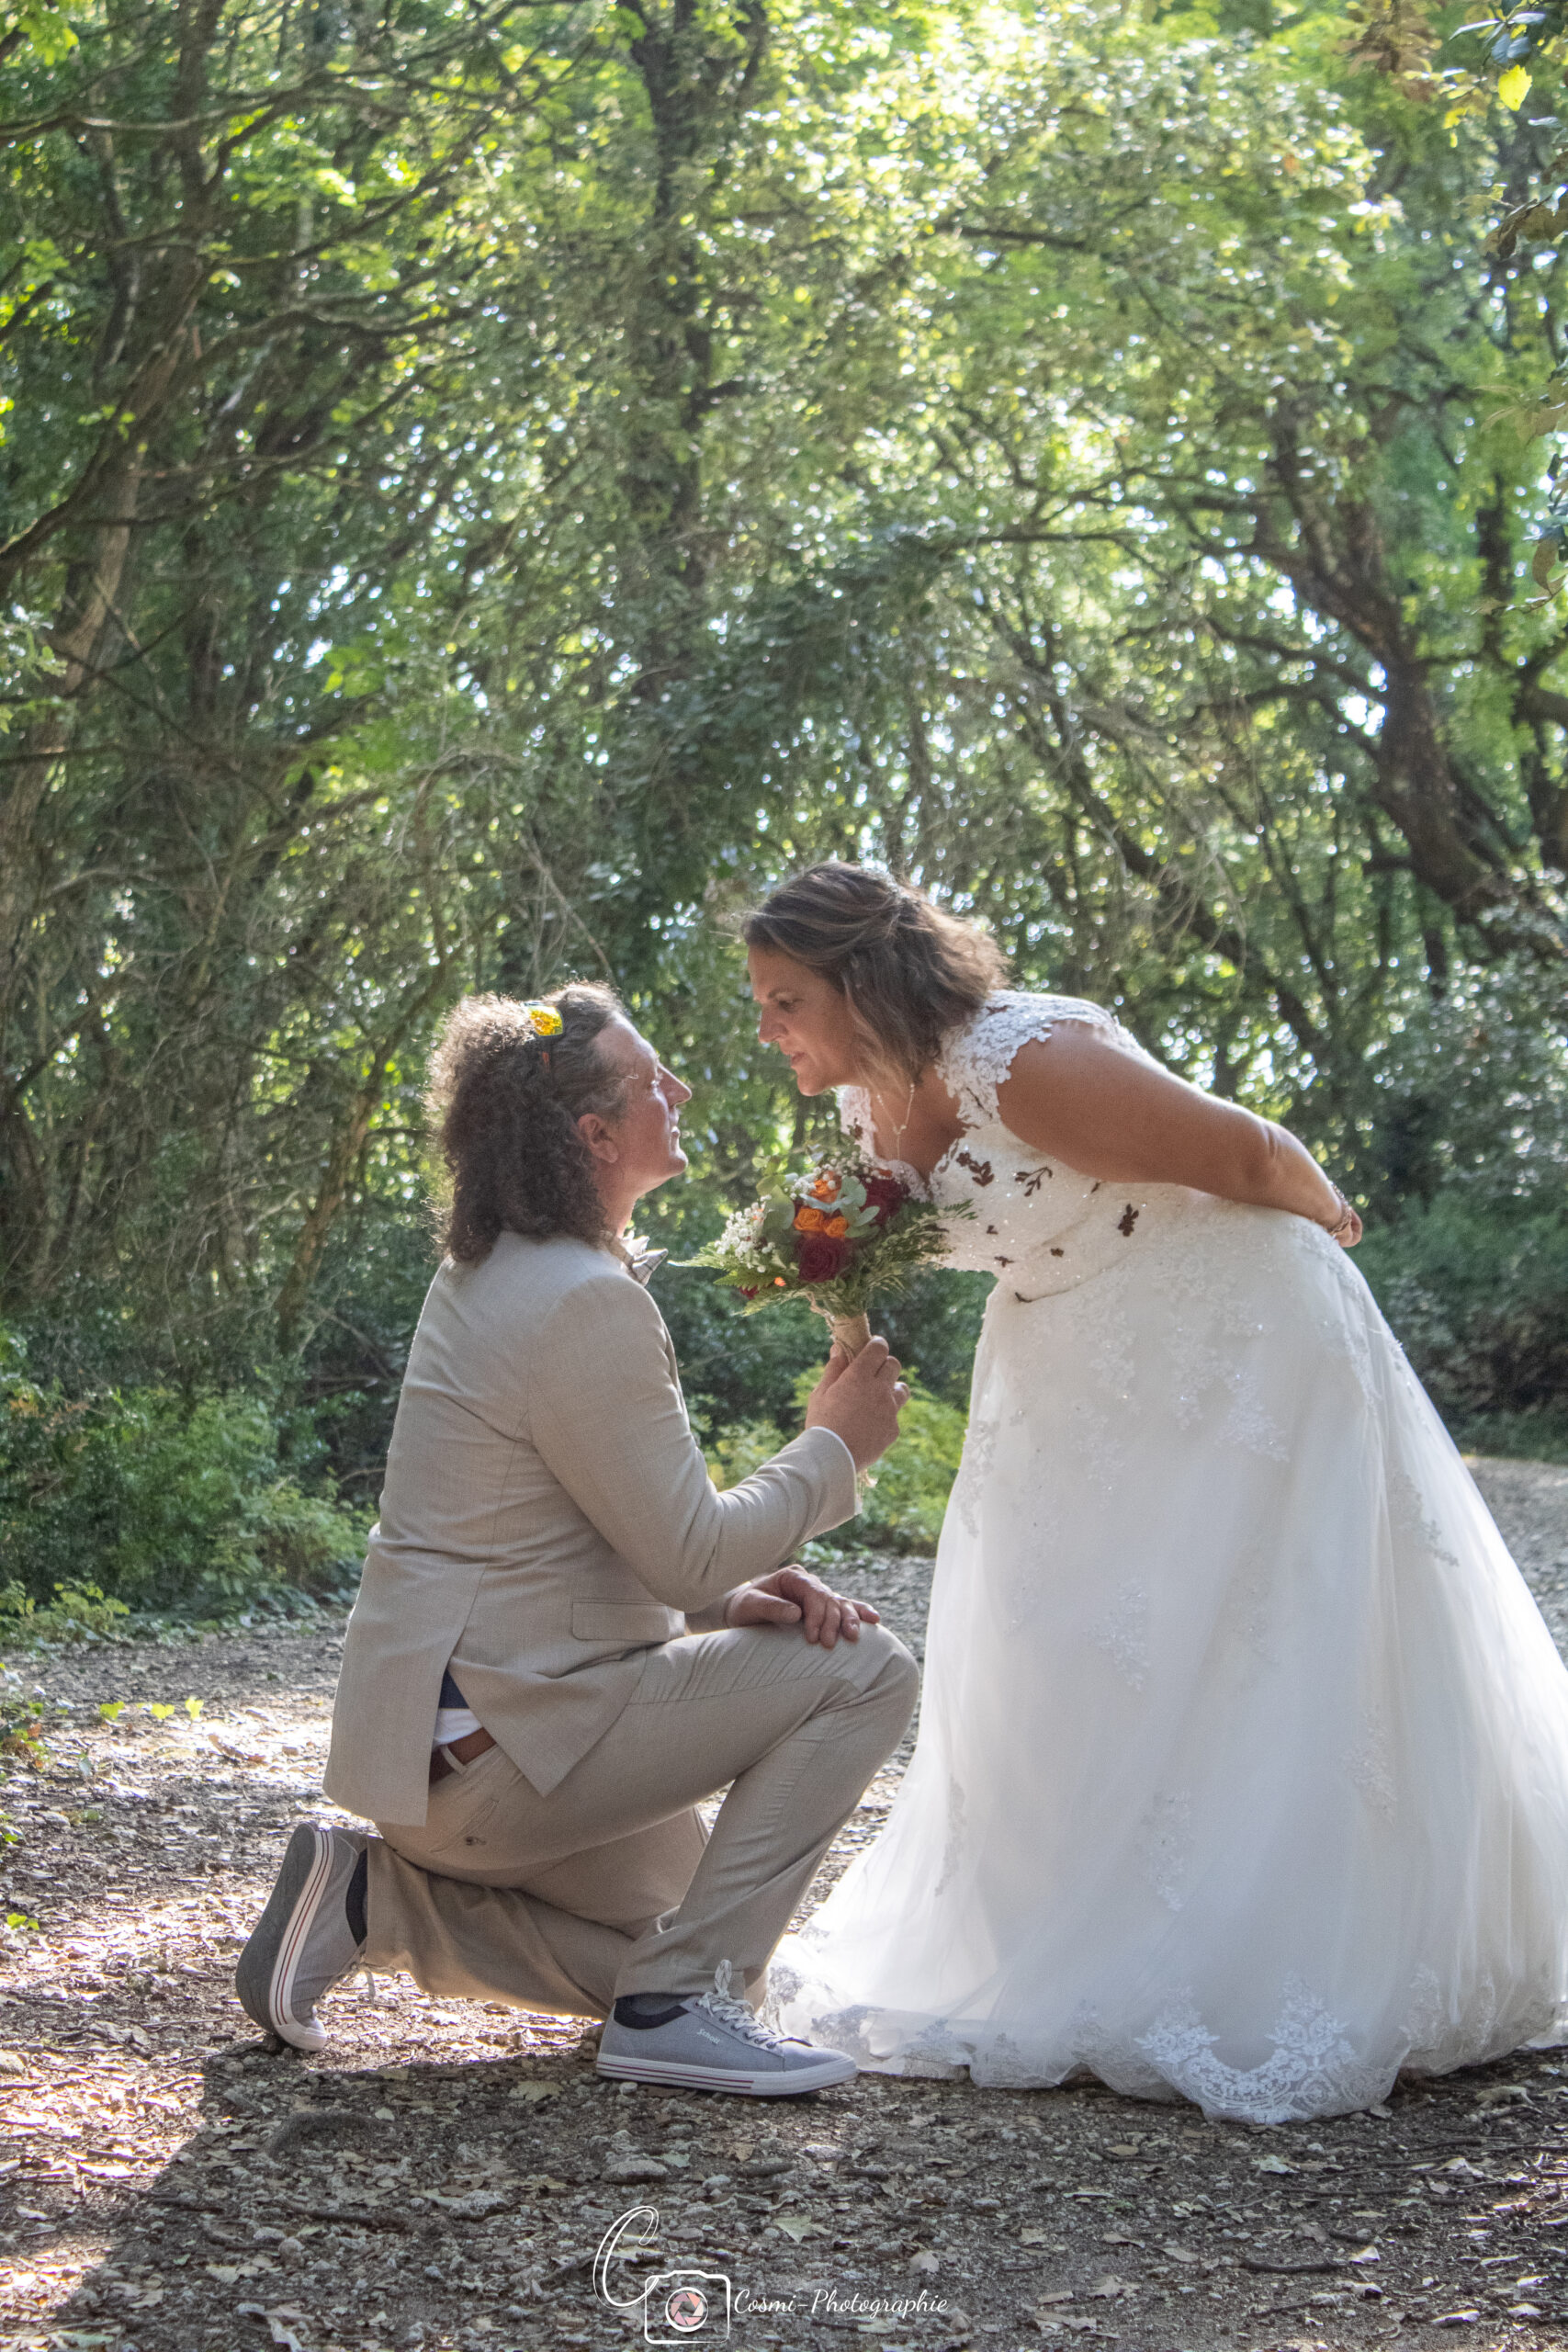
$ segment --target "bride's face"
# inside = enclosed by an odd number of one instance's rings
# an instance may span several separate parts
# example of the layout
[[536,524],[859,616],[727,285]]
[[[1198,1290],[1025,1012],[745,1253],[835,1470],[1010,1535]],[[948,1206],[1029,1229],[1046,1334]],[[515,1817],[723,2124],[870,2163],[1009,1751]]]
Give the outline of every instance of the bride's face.
[[776,1045],[790,1061],[801,1094],[814,1095],[856,1079],[852,1025],[845,996],[829,980],[780,952],[754,946],[748,951],[752,993],[761,1010],[758,1034],[764,1044]]

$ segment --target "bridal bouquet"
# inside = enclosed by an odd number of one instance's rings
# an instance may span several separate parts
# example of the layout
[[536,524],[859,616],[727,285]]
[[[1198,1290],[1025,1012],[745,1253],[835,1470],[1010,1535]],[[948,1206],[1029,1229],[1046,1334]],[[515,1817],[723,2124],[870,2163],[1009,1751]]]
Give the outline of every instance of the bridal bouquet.
[[750,1310],[804,1294],[850,1355],[857,1354],[871,1337],[867,1309],[874,1295],[898,1295],[917,1270],[942,1256],[945,1212],[914,1195],[904,1184],[845,1148],[825,1158],[802,1175],[787,1175],[730,1217],[718,1239],[688,1262],[716,1268],[726,1284],[740,1292]]

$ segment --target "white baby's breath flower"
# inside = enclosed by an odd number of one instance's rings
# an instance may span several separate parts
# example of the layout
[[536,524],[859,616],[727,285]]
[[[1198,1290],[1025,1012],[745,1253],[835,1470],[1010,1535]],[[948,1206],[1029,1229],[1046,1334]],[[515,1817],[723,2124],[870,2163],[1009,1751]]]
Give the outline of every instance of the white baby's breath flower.
[[749,1255],[759,1235],[763,1212],[761,1204],[752,1204],[736,1211],[728,1220],[721,1235],[719,1246],[727,1254],[733,1253],[743,1257]]

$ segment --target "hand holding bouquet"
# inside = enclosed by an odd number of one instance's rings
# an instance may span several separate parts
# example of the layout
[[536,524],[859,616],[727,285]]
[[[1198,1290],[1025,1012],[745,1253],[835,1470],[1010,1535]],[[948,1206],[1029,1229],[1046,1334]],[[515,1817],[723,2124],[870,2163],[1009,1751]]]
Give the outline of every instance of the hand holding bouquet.
[[803,1175],[788,1175],[731,1217],[719,1238],[690,1262],[715,1267],[727,1285],[741,1292],[750,1310],[804,1294],[829,1323],[833,1337],[852,1357],[871,1338],[867,1309],[874,1295],[895,1295],[907,1288],[913,1273],[942,1254],[944,1213],[846,1147],[824,1158]]

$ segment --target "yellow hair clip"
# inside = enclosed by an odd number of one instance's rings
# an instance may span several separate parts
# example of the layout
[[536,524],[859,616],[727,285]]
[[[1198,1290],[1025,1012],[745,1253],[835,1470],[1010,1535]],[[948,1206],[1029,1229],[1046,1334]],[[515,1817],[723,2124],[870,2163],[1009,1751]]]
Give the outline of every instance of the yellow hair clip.
[[562,1018],[556,1007],[541,1002],[532,1002],[525,1005],[524,1009],[526,1012],[536,1035],[544,1037],[552,1037],[560,1035],[564,1026]]

